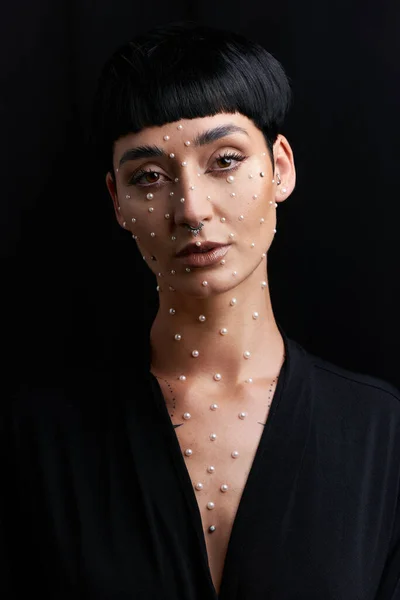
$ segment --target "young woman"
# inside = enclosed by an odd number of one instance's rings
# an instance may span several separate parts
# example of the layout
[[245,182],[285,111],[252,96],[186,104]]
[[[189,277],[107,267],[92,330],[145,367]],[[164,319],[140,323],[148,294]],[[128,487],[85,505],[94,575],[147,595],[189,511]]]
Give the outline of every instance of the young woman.
[[398,504],[400,473],[400,408],[398,391],[385,381],[348,371],[312,355],[286,336],[274,317],[267,275],[268,251],[277,232],[277,211],[294,189],[296,176],[292,148],[281,132],[290,101],[290,87],[281,65],[262,47],[234,33],[188,23],[176,23],[150,31],[118,49],[104,67],[94,103],[93,138],[118,223],[132,238],[157,281],[159,308],[148,338],[134,342],[143,345],[145,370],[135,367],[82,383],[20,393],[6,409],[3,422],[8,483],[4,500],[4,540],[10,589],[16,594],[28,576],[32,590],[53,598],[212,600],[218,597],[228,600],[392,600],[400,598],[400,516]]

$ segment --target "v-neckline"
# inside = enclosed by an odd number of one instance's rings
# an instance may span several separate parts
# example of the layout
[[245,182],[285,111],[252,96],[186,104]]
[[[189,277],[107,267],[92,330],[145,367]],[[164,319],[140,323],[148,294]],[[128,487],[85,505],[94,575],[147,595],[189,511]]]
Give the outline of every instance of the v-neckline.
[[[201,551],[203,569],[210,586],[210,592],[215,600],[224,600],[227,573],[234,554],[236,540],[243,530],[244,522],[248,521],[246,514],[252,508],[248,499],[254,496],[254,489],[258,481],[257,476],[263,463],[262,459],[267,448],[273,453],[273,442],[270,441],[271,437],[280,440],[280,443],[285,444],[285,437],[280,429],[285,426],[285,418],[290,419],[290,412],[286,413],[286,417],[282,416],[285,412],[282,408],[283,401],[290,376],[293,369],[292,360],[293,345],[279,326],[284,341],[285,349],[285,359],[280,370],[276,390],[273,396],[267,420],[260,438],[257,448],[239,503],[230,534],[221,578],[219,595],[217,592],[213,582],[209,565],[204,531],[199,508],[189,472],[182,453],[179,442],[166,405],[159,382],[154,375],[150,373],[155,397],[165,424],[166,433],[170,440],[170,448],[171,454],[186,502],[193,517],[193,526]],[[292,470],[288,468],[287,477],[293,479],[301,462],[293,461],[289,466]],[[300,434],[297,445],[293,444],[295,451],[301,457],[305,439]],[[266,477],[272,476],[273,472],[266,473]],[[287,423],[287,429],[291,425]],[[242,540],[239,545],[243,546]],[[284,485],[281,480],[279,484]]]

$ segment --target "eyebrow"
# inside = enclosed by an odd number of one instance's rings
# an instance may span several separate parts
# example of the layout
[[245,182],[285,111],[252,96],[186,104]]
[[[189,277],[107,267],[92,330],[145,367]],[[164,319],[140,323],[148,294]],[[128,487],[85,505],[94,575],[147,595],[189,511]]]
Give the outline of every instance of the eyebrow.
[[[238,133],[249,136],[248,132],[243,128],[233,124],[227,124],[206,130],[195,137],[192,144],[195,148],[206,145],[233,134]],[[129,149],[124,152],[119,162],[119,167],[121,167],[125,162],[144,158],[159,157],[167,157],[167,153],[161,148],[157,146],[143,145],[141,146]]]

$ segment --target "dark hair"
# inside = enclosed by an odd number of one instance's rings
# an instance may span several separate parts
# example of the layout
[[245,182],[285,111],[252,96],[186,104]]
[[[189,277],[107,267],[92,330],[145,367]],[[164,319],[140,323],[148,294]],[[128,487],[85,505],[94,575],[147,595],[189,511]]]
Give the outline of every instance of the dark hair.
[[151,29],[118,48],[102,67],[93,103],[90,139],[102,170],[114,174],[112,162],[114,142],[120,137],[129,133],[136,133],[149,126],[159,126],[180,120],[209,116],[219,113],[238,112],[248,117],[263,133],[273,163],[273,145],[282,127],[291,102],[291,91],[288,79],[280,63],[260,45],[236,33],[203,25],[190,21],[179,21]]

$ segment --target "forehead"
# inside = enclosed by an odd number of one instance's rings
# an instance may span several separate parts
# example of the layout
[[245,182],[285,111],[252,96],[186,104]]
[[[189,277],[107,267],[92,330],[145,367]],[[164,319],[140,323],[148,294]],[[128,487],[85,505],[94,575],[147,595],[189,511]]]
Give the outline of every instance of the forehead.
[[[159,126],[146,127],[137,133],[128,134],[118,139],[115,143],[114,148],[114,152],[117,157],[123,153],[128,147],[146,144],[174,143],[176,141],[186,140],[190,141],[200,134],[207,130],[222,126],[233,125],[243,129],[247,132],[247,140],[257,141],[258,136],[260,140],[263,138],[262,133],[254,124],[252,120],[240,113],[219,113],[212,116],[200,117],[192,119],[184,119]],[[232,135],[237,135],[241,138],[246,139],[243,134],[232,132]],[[169,140],[163,140],[164,136],[169,136]]]

